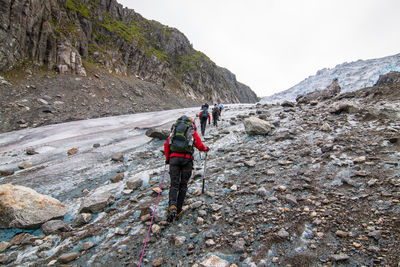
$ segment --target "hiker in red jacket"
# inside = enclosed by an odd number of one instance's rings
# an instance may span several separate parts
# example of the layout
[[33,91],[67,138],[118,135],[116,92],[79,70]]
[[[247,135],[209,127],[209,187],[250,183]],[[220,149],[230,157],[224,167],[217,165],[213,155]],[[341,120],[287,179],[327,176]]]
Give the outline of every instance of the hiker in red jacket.
[[181,116],[172,127],[171,134],[165,142],[164,145],[164,151],[166,159],[166,164],[170,165],[169,171],[171,182],[170,181],[169,203],[167,219],[170,223],[176,218],[180,217],[183,212],[182,208],[187,190],[189,178],[191,177],[193,166],[193,154],[194,150],[193,147],[196,147],[200,151],[209,151],[210,149],[203,144],[196,130],[196,126],[193,117]]
[[201,132],[203,137],[205,134],[205,132],[207,120],[208,117],[208,121],[209,125],[211,123],[211,119],[210,115],[208,111],[208,104],[202,106],[202,110],[199,114],[198,116],[199,116],[201,127]]

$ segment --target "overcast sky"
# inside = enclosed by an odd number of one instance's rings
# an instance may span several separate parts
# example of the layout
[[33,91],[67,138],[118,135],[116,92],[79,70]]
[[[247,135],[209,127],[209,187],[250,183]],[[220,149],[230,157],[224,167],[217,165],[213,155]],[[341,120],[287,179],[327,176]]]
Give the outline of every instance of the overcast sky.
[[187,0],[116,0],[124,6],[133,9],[144,17],[178,29],[189,39],[195,49],[204,53],[219,66],[227,68],[236,75],[237,80],[251,87],[258,96],[267,96],[288,89],[323,68],[333,68],[335,65],[360,59],[369,59],[383,57],[400,53],[400,0],[246,0],[203,0],[199,1]]

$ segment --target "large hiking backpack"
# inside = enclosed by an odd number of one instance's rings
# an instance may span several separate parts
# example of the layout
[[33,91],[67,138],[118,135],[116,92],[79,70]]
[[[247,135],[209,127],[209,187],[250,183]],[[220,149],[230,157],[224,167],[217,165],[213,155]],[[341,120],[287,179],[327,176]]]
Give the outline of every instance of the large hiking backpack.
[[173,154],[173,152],[189,154],[193,154],[193,139],[194,129],[193,122],[187,116],[183,116],[178,118],[175,124],[172,126],[169,140],[170,150]]
[[208,107],[207,106],[203,106],[201,114],[201,118],[208,118]]
[[214,107],[212,111],[212,113],[214,116],[219,114],[219,108],[218,107]]

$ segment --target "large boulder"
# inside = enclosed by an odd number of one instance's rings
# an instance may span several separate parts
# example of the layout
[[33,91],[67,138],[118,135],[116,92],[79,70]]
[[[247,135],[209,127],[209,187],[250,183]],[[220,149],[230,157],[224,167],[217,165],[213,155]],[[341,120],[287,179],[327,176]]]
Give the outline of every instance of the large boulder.
[[272,129],[272,127],[270,123],[268,122],[255,117],[251,117],[243,120],[244,126],[245,126],[245,130],[247,134],[260,135],[265,135],[270,133]]
[[145,134],[147,134],[145,135],[152,138],[156,138],[161,140],[165,140],[169,137],[170,131],[166,129],[156,128],[151,128],[147,130]]
[[83,199],[80,206],[79,213],[97,213],[102,211],[109,206],[114,203],[115,199],[114,196],[118,188],[118,184],[114,184],[107,185],[99,188],[95,191]]
[[61,218],[66,214],[67,210],[66,206],[56,199],[52,197],[38,193],[32,189],[22,186],[8,184],[0,185],[0,228],[15,228],[32,229],[40,227],[43,223],[56,218]]

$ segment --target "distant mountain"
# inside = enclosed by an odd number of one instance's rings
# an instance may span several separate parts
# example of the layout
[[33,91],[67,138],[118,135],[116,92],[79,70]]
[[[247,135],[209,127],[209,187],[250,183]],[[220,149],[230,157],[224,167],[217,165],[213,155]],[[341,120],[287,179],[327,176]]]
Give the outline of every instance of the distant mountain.
[[285,100],[294,101],[297,95],[304,94],[302,95],[318,90],[322,90],[329,86],[334,79],[338,79],[339,84],[341,88],[341,92],[348,92],[357,90],[363,88],[373,86],[377,81],[380,75],[385,74],[391,71],[400,71],[400,54],[376,59],[364,60],[359,60],[354,62],[339,64],[332,69],[326,68],[320,70],[313,76],[311,76],[294,86],[284,91],[261,99],[260,103],[272,103],[281,102]]

